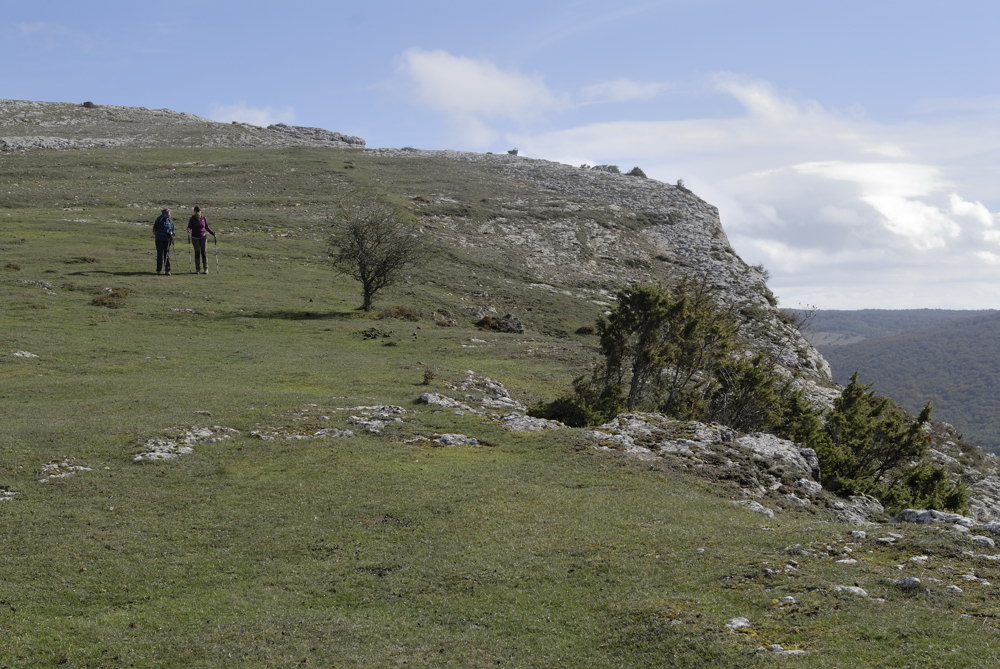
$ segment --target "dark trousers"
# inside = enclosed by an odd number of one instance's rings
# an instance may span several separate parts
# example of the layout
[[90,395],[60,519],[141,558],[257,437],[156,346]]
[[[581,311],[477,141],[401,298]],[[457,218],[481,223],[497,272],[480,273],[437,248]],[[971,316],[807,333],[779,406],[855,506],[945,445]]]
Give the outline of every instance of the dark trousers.
[[169,254],[171,240],[164,240],[156,239],[155,241],[157,254],[156,265],[157,274],[163,271],[170,272],[171,270]]
[[207,272],[208,266],[206,254],[207,237],[192,237],[191,239],[194,252],[194,256],[196,271],[200,271],[203,266]]

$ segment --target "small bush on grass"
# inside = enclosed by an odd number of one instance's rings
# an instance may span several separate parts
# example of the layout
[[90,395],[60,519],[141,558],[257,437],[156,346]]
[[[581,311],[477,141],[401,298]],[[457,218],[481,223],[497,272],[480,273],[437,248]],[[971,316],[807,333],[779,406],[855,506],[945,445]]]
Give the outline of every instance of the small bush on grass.
[[394,319],[412,321],[417,321],[421,320],[420,314],[415,310],[409,307],[403,306],[395,306],[390,308],[386,308],[379,311],[379,319]]
[[120,308],[125,305],[125,301],[130,293],[129,289],[119,288],[108,288],[103,292],[95,296],[91,301],[91,305],[112,308]]

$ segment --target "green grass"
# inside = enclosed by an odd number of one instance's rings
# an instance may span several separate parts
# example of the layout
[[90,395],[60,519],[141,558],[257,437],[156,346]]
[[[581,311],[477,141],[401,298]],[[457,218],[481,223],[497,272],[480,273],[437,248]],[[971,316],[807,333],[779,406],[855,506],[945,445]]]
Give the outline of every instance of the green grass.
[[[496,262],[452,252],[379,298],[378,306],[406,306],[424,315],[420,321],[381,319],[355,311],[361,291],[323,264],[323,220],[348,182],[392,177],[399,199],[444,190],[419,163],[393,164],[352,151],[208,151],[84,152],[6,156],[0,221],[0,348],[0,487],[19,493],[0,505],[0,666],[145,666],[516,667],[989,666],[999,661],[996,600],[990,587],[961,583],[965,596],[942,589],[967,570],[1000,584],[1000,571],[989,563],[973,565],[939,529],[907,527],[899,546],[857,545],[858,567],[836,564],[850,530],[814,510],[784,512],[770,520],[733,506],[737,491],[686,472],[591,450],[581,430],[514,434],[485,419],[414,403],[426,391],[462,396],[450,387],[469,370],[501,380],[522,403],[560,394],[591,359],[592,338],[566,334],[593,320],[596,308],[559,295],[521,290],[535,310],[526,336],[479,332],[460,314],[497,280],[512,280]],[[166,193],[169,202],[202,204],[220,233],[208,276],[191,275],[186,247],[177,243],[174,277],[156,277],[149,225]],[[374,404],[402,405],[408,414],[383,434],[331,439],[261,441],[250,430],[279,429],[305,434],[321,427],[349,427],[346,408]],[[170,462],[132,462],[143,441],[197,425],[221,425],[242,433]],[[412,438],[447,432],[472,434],[489,446],[441,448]],[[92,470],[40,483],[41,466],[68,458]],[[930,594],[906,595],[890,584],[902,574],[917,574],[932,588]],[[830,586],[857,582],[885,603],[836,595]],[[91,304],[107,287],[129,291],[117,309]],[[783,658],[756,650],[771,643],[810,651],[805,657]],[[436,308],[458,315],[458,327],[436,327],[429,317]],[[753,621],[749,631],[729,632],[725,621],[740,615]],[[475,203],[490,189],[484,176],[468,188]],[[930,564],[896,569],[916,553],[931,555]],[[449,192],[464,189],[460,171],[447,178]],[[374,326],[392,334],[367,341],[361,333]],[[787,594],[799,601],[789,608],[776,603]],[[474,266],[483,288],[467,281]]]

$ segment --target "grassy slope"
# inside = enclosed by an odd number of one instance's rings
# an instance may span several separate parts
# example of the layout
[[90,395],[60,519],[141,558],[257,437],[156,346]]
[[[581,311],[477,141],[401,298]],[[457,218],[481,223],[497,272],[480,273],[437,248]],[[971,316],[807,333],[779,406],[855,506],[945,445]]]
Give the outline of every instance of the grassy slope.
[[[20,493],[0,506],[4,548],[0,556],[0,666],[285,666],[300,662],[321,666],[774,666],[784,659],[754,650],[772,643],[811,650],[795,666],[986,666],[997,662],[996,605],[987,588],[969,584],[964,598],[943,593],[903,595],[888,582],[902,573],[948,580],[968,569],[953,540],[934,528],[908,528],[898,547],[858,546],[862,566],[844,567],[824,547],[843,545],[849,529],[809,511],[783,513],[770,521],[729,504],[730,490],[680,472],[591,451],[576,430],[515,435],[479,418],[435,411],[413,401],[422,391],[444,392],[469,369],[501,380],[522,402],[561,393],[588,358],[588,342],[571,336],[497,335],[421,322],[372,321],[354,311],[358,289],[322,265],[321,222],[345,184],[379,179],[404,200],[434,182],[432,171],[378,164],[361,154],[326,151],[152,151],[5,155],[0,184],[0,485]],[[172,277],[155,277],[148,227],[161,201],[204,205],[221,236],[209,276],[185,273],[189,258],[179,243]],[[476,297],[459,262],[472,262],[487,281],[496,264],[451,253],[381,300],[418,309],[458,311]],[[407,420],[379,437],[264,442],[247,436],[253,428],[347,427],[345,407],[377,403],[403,405]],[[172,462],[134,464],[140,443],[173,428],[218,424],[244,433]],[[587,305],[539,301],[540,330],[567,331],[594,318]],[[472,433],[490,447],[436,448],[407,438],[446,432]],[[68,478],[38,483],[41,465],[66,458],[93,469]],[[889,601],[880,603],[833,594],[831,584],[856,582]],[[121,309],[89,303],[108,286],[130,291]],[[724,625],[734,615],[750,618],[753,629],[733,634]],[[894,568],[918,552],[934,556],[928,567]],[[393,333],[389,339],[364,340],[360,333],[373,326]],[[1000,582],[996,568],[981,564],[978,575]],[[776,604],[786,594],[798,598],[794,607]],[[49,281],[54,295],[29,282]],[[787,551],[795,543],[817,552]],[[14,358],[19,349],[40,357]]]

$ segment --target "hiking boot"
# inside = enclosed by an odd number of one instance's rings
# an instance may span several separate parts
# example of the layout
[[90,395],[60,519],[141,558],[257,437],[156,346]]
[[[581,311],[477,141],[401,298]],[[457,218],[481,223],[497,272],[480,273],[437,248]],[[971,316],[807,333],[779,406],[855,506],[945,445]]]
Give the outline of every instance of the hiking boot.
[[207,268],[206,268],[203,273],[207,275],[209,273]]
[[170,271],[168,271],[164,273],[168,276],[172,274],[171,273]]

